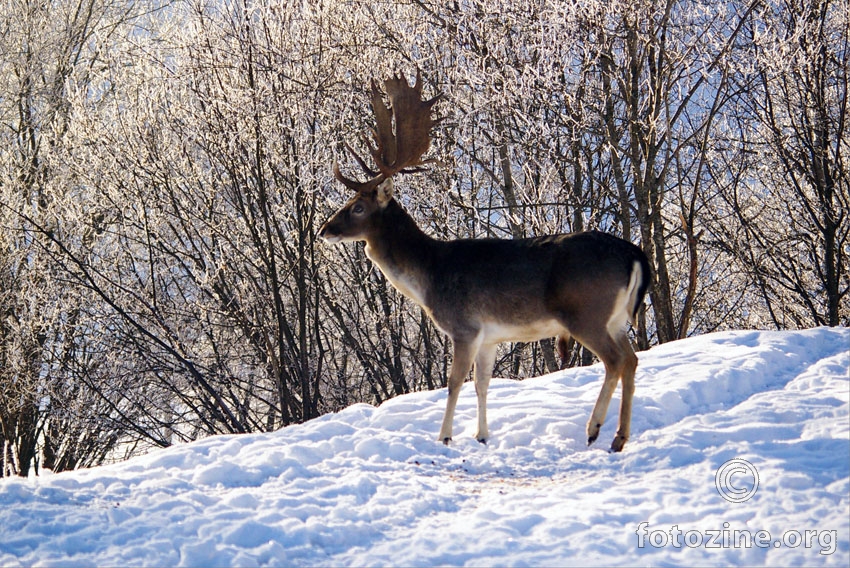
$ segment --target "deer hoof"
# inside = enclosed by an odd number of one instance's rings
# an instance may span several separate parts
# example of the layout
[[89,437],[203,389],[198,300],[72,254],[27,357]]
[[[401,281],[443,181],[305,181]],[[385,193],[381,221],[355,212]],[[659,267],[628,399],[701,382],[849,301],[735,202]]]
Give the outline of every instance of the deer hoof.
[[482,444],[486,445],[487,443],[487,439],[483,437],[476,437],[477,441]]
[[452,438],[450,437],[444,437],[442,440],[443,444],[447,446],[449,445],[452,440]]
[[627,438],[623,436],[617,435],[614,439],[612,443],[610,451],[613,452],[621,452],[623,449],[627,440]]
[[587,433],[588,435],[587,444],[588,446],[592,445],[597,439],[602,425],[600,424],[596,424],[592,426],[588,425]]

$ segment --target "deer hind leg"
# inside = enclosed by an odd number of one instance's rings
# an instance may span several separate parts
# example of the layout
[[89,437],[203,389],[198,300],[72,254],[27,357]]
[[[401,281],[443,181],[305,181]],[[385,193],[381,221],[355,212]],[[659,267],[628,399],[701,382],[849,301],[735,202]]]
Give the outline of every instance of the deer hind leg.
[[620,405],[619,421],[616,435],[612,443],[611,451],[620,452],[629,438],[632,404],[635,387],[634,379],[638,360],[625,333],[621,333],[616,339],[619,346],[622,359],[621,377],[622,387],[622,397]]
[[611,447],[612,451],[618,452],[622,450],[629,436],[632,399],[634,391],[634,378],[637,365],[637,359],[622,326],[619,317],[612,317],[607,326],[596,326],[592,328],[574,324],[569,330],[576,339],[595,354],[603,363],[606,371],[603,384],[587,425],[587,434],[588,446],[596,441],[607,414],[610,401],[618,383],[622,380],[623,386],[623,395],[621,400],[618,430]]
[[448,395],[446,408],[440,432],[439,438],[444,444],[448,445],[452,438],[453,418],[460,390],[468,375],[479,346],[474,342],[453,340],[454,348],[453,361],[448,384]]
[[620,380],[623,382],[623,397],[620,402],[620,421],[617,427],[617,434],[611,446],[611,451],[620,452],[629,438],[629,423],[631,419],[632,399],[634,392],[634,371],[637,366],[637,358],[629,345],[627,352],[622,343],[628,343],[628,339],[624,335],[622,340],[609,337],[599,346],[585,345],[596,354],[605,366],[605,379],[587,424],[587,445],[593,444],[599,436],[599,430],[605,422],[605,417],[608,413],[608,406]]
[[590,445],[595,442],[599,435],[601,427],[605,420],[610,401],[619,381],[621,370],[621,366],[617,351],[613,341],[604,341],[604,346],[584,344],[602,360],[605,367],[605,375],[603,384],[587,425],[587,444]]
[[600,429],[605,419],[611,398],[617,386],[618,382],[622,381],[623,387],[617,433],[612,443],[611,450],[615,452],[621,451],[629,437],[632,399],[634,391],[634,377],[637,364],[637,358],[628,342],[628,338],[624,334],[615,338],[609,337],[599,345],[587,345],[602,361],[606,370],[604,382],[587,425],[588,445],[592,444],[598,437]]
[[475,437],[481,443],[486,443],[489,436],[486,409],[486,404],[487,392],[495,361],[497,345],[483,345],[479,350],[474,362],[474,372],[475,388],[477,396],[477,431]]

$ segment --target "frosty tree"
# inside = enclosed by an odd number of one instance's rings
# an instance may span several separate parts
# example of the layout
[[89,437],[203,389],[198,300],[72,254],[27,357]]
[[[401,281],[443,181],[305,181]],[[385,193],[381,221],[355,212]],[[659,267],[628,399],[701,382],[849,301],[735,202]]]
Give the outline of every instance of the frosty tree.
[[[497,2],[219,2],[212,0],[120,3],[109,0],[10,1],[0,8],[0,421],[3,436],[2,473],[26,475],[36,464],[58,470],[86,466],[205,435],[271,430],[361,401],[376,403],[405,392],[444,386],[449,362],[447,339],[373,270],[358,246],[331,248],[317,242],[315,223],[348,196],[331,175],[334,160],[347,160],[341,141],[368,128],[368,78],[421,69],[428,93],[444,92],[433,150],[440,162],[425,174],[399,180],[397,193],[422,227],[435,237],[518,237],[598,228],[628,238],[648,252],[656,274],[635,340],[641,347],[726,327],[799,327],[850,324],[848,298],[847,3],[827,1],[702,3],[680,0],[628,2]],[[509,345],[498,354],[497,375],[531,376],[557,367],[551,342]],[[579,365],[591,359],[576,347],[571,360]]]

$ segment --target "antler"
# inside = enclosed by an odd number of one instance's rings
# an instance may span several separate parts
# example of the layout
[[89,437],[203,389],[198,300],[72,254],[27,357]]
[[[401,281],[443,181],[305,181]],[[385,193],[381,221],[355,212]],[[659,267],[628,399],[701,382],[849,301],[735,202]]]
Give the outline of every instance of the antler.
[[363,160],[346,143],[346,147],[350,151],[362,168],[372,177],[369,181],[362,183],[344,177],[336,164],[333,170],[337,179],[350,188],[357,190],[367,185],[374,185],[400,172],[419,171],[407,169],[427,164],[429,160],[422,160],[430,145],[430,131],[438,121],[431,118],[431,108],[439,100],[440,95],[426,101],[422,101],[422,88],[421,75],[417,69],[416,80],[412,88],[403,77],[395,76],[385,81],[384,85],[391,107],[384,106],[382,94],[373,78],[371,82],[372,98],[371,102],[376,121],[376,127],[372,132],[375,144],[367,143],[371,155],[378,169],[377,173],[368,168]]

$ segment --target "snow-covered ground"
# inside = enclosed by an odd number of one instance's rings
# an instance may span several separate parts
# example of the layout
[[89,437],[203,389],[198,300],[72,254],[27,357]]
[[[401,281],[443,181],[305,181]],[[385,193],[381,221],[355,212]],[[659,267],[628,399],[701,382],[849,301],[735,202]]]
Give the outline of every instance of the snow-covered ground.
[[489,399],[491,441],[485,446],[474,441],[475,395],[471,385],[465,385],[457,410],[454,444],[447,448],[436,441],[446,391],[418,393],[396,398],[376,408],[363,404],[270,434],[216,437],[160,451],[116,465],[25,480],[0,479],[0,565],[78,566],[429,565],[850,565],[850,330],[822,328],[797,332],[725,332],[670,343],[640,354],[631,439],[622,454],[606,453],[614,432],[619,399],[615,397],[597,446],[585,447],[585,425],[601,383],[602,369],[599,364],[520,382],[493,379]]

